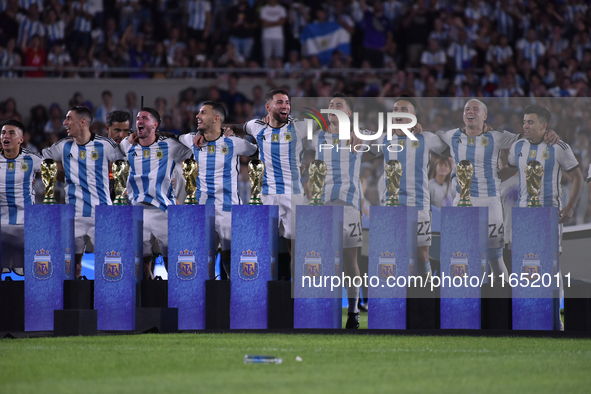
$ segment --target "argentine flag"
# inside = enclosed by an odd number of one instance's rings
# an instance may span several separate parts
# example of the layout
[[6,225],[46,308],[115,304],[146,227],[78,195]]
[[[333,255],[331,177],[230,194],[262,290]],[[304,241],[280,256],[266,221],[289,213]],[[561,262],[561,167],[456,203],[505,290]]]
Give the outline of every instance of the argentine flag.
[[316,23],[308,24],[303,30],[301,34],[300,39],[302,46],[302,51],[304,56],[310,56],[317,55],[322,65],[330,64],[332,53],[337,50],[347,55],[351,55],[350,42],[350,36],[349,32],[336,22],[325,22],[323,23]]

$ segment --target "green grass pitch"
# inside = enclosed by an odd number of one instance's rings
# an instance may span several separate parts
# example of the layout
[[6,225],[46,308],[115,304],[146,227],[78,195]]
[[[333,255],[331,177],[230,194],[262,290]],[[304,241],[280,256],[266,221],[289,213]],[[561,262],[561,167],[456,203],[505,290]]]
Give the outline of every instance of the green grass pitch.
[[[232,334],[152,334],[88,337],[14,339],[0,339],[0,393],[176,393],[354,393],[382,392],[387,393],[588,393],[591,386],[591,339],[499,338],[467,337],[271,334]],[[264,354],[283,358],[282,365],[243,364],[244,354]],[[295,361],[297,355],[302,361]]]

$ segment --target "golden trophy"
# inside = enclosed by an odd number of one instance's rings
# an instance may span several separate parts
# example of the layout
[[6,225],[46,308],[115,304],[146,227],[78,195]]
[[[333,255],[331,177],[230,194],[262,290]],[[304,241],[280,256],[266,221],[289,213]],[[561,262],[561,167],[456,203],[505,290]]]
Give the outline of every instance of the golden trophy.
[[324,161],[320,160],[315,160],[310,163],[309,169],[309,174],[311,185],[312,198],[310,204],[314,206],[323,206],[322,196],[324,189],[325,179],[327,172],[327,167]]
[[55,195],[55,187],[57,172],[57,163],[52,159],[44,159],[41,165],[41,173],[42,181],[45,187],[45,192],[43,202],[43,204],[56,204]]
[[458,164],[456,168],[457,178],[458,185],[460,189],[460,200],[457,207],[471,207],[473,206],[470,200],[470,190],[472,182],[474,170],[473,165],[470,161],[466,160],[461,160]]
[[250,161],[248,166],[249,170],[249,176],[251,191],[251,197],[248,204],[251,205],[262,205],[261,195],[262,191],[263,179],[265,167],[262,161],[255,159]]
[[198,175],[198,164],[195,160],[190,158],[183,161],[182,165],[183,175],[185,179],[185,184],[186,198],[184,201],[184,205],[198,205],[198,201],[195,196],[197,188],[197,184],[196,179]]
[[126,194],[126,190],[130,167],[128,162],[120,159],[115,161],[112,166],[114,185],[115,198],[112,205],[128,205]]
[[539,200],[539,196],[541,191],[542,179],[544,169],[540,162],[534,160],[527,163],[524,170],[526,179],[527,186],[527,190],[530,198],[527,207],[532,208],[543,207]]
[[399,198],[400,184],[400,179],[403,173],[403,169],[401,163],[397,160],[390,160],[386,163],[385,170],[385,174],[387,185],[389,197],[385,205],[388,206],[400,206]]

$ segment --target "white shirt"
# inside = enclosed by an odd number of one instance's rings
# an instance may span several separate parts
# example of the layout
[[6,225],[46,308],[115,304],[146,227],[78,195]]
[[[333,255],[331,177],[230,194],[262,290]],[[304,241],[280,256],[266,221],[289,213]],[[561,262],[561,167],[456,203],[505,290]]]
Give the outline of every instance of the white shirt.
[[[268,22],[279,22],[282,18],[286,18],[287,14],[285,8],[278,4],[274,6],[265,5],[261,8],[260,13],[260,20]],[[262,39],[283,39],[283,26],[275,26],[271,27],[262,27]]]

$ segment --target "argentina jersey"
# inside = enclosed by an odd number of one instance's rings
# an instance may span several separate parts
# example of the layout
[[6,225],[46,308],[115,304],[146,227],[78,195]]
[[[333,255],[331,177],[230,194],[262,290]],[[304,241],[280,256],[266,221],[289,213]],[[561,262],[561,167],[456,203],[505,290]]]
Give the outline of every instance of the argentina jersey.
[[184,145],[192,149],[195,159],[198,163],[197,189],[195,196],[200,204],[215,204],[216,208],[230,213],[232,205],[241,204],[238,192],[237,180],[240,169],[239,155],[251,156],[256,153],[256,146],[241,138],[233,137],[221,137],[214,141],[206,142],[198,148],[193,145],[193,140],[197,133],[191,133],[179,136],[179,141]]
[[542,164],[544,171],[542,177],[542,181],[541,190],[539,198],[543,207],[557,207],[562,210],[562,201],[561,184],[562,170],[569,172],[578,168],[578,163],[569,145],[561,141],[550,147],[543,141],[539,144],[533,144],[526,140],[521,140],[514,143],[509,154],[509,165],[518,168],[519,178],[519,189],[518,207],[527,207],[529,200],[529,195],[527,189],[527,183],[525,177],[525,168],[528,162],[535,160]]
[[[509,149],[513,143],[519,139],[520,135],[505,131],[493,131],[475,136],[467,136],[462,129],[454,129],[447,131],[437,131],[436,133],[450,148],[450,153],[454,160],[456,165],[462,160],[468,160],[474,165],[474,171],[470,193],[471,197],[489,197],[500,196],[499,188],[500,186],[500,180],[498,176],[498,160],[500,149]],[[459,194],[459,186],[456,185],[456,190]]]
[[303,151],[312,147],[306,135],[305,121],[296,121],[290,117],[288,123],[280,128],[274,128],[260,120],[252,120],[244,124],[244,131],[256,139],[259,151],[259,158],[265,165],[262,194],[303,194],[303,189],[300,179],[300,170]]
[[176,204],[173,194],[171,183],[171,175],[175,165],[193,156],[191,150],[174,139],[160,136],[151,146],[144,147],[139,144],[132,145],[127,138],[122,141],[120,146],[130,164],[130,172],[127,185],[127,192],[132,204],[147,203],[166,212],[168,205]]
[[34,195],[33,182],[35,178],[35,173],[39,172],[42,160],[40,155],[26,149],[21,148],[19,155],[13,159],[6,159],[3,154],[0,154],[0,203],[1,225],[7,225],[24,224],[24,206],[34,204]]
[[[424,132],[415,136],[419,141],[414,141],[410,139],[405,135],[401,136],[394,134],[392,140],[388,142],[386,134],[383,136],[381,141],[384,158],[384,165],[391,160],[397,160],[402,164],[403,171],[400,182],[399,202],[404,206],[416,206],[420,210],[430,209],[429,179],[428,176],[430,156],[430,152],[442,153],[448,146],[437,136],[429,132]],[[386,199],[389,198],[385,176],[381,180],[386,191]],[[401,148],[401,152],[395,152]]]
[[325,162],[327,169],[327,173],[325,179],[323,198],[325,204],[333,202],[343,202],[354,207],[361,211],[361,194],[360,171],[363,156],[364,152],[356,152],[349,144],[349,140],[340,140],[338,134],[334,134],[321,130],[319,133],[314,135],[316,151],[316,158]]
[[43,157],[63,162],[66,184],[66,204],[75,205],[76,217],[93,217],[95,205],[112,205],[109,189],[109,168],[108,163],[123,158],[118,146],[112,139],[91,133],[91,139],[84,145],[78,145],[72,137],[62,139],[50,147],[43,150]]

